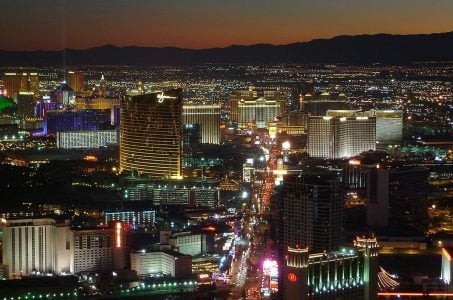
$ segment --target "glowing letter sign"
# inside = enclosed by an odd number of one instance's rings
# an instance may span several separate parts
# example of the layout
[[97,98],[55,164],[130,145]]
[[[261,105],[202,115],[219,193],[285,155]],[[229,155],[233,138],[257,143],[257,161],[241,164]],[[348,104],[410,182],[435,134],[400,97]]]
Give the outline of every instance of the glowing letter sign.
[[175,97],[164,95],[164,92],[160,92],[157,96],[158,102],[160,103],[164,103],[162,102],[166,99],[176,99],[176,97]]
[[297,276],[293,273],[289,273],[287,277],[290,282],[296,282],[297,280]]

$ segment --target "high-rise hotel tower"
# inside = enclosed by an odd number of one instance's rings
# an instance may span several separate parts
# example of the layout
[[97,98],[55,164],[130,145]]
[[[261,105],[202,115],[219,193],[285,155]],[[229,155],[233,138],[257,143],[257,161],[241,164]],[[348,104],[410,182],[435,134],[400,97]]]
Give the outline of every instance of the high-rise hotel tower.
[[183,124],[198,124],[201,130],[201,143],[220,144],[220,125],[221,105],[217,104],[204,104],[202,105],[188,104],[183,106]]
[[359,116],[355,117],[323,116],[313,116],[309,117],[308,128],[308,152],[311,157],[315,157],[333,159],[345,158],[357,155],[365,151],[376,150],[376,117],[363,117]]
[[[328,252],[336,250],[344,241],[344,207],[343,192],[340,180],[335,173],[314,170],[298,174],[289,174],[284,177],[283,183],[277,190],[275,223],[276,235],[276,245],[279,273],[279,281],[278,286],[279,292],[286,294],[283,276],[284,272],[285,260],[288,254],[288,247],[306,249],[307,258],[309,253]],[[293,297],[293,299],[310,299]]]
[[181,150],[182,126],[181,122],[182,118],[182,90],[178,89],[160,91],[146,94],[127,97],[120,102],[120,167],[122,171],[126,170],[130,171],[134,170],[141,174],[147,175],[153,178],[160,178],[177,179],[181,178]]

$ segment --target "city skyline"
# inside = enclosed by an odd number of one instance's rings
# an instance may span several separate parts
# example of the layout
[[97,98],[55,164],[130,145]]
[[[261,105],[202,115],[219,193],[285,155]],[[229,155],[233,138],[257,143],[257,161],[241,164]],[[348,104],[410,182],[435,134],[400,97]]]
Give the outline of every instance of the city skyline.
[[453,297],[453,34],[453,0],[280,0],[181,1],[175,0],[40,0],[4,0],[0,2],[0,196],[0,298],[11,300],[36,299],[201,299],[248,300],[339,299],[343,300],[434,299]]
[[[173,1],[135,1],[133,6],[128,2],[118,0],[110,1],[79,1],[75,2],[48,0],[38,2],[30,1],[7,1],[1,5],[8,9],[0,9],[0,37],[2,50],[60,50],[66,48],[83,49],[110,44],[118,46],[138,46],[175,47],[199,49],[263,43],[278,44],[287,44],[344,35],[376,34],[380,33],[395,34],[421,34],[453,31],[453,26],[448,13],[453,10],[453,3],[446,0],[439,0],[434,3],[423,1],[382,1],[378,2],[350,0],[341,4],[326,0],[297,2],[289,0],[276,2],[251,0],[246,2],[232,1],[225,3],[215,3],[204,0],[181,3]],[[24,40],[17,36],[28,36]]]
[[[453,152],[451,148],[452,122],[451,63],[432,62],[404,65],[290,64],[211,64],[180,66],[78,66],[72,69],[44,67],[29,69],[7,67],[0,74],[0,190],[5,200],[0,211],[0,235],[2,260],[0,275],[10,286],[0,283],[2,295],[14,300],[58,294],[61,298],[132,297],[140,295],[171,294],[192,300],[204,292],[207,299],[328,299],[333,298],[375,300],[406,293],[429,297],[451,288],[453,247],[451,193]],[[422,274],[430,286],[427,290],[411,275]],[[140,282],[138,286],[124,288],[124,283]]]

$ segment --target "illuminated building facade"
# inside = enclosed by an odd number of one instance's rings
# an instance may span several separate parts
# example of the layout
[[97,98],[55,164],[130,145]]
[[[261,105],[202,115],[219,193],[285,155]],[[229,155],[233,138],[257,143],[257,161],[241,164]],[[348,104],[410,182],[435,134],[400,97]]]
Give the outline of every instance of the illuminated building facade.
[[104,74],[101,74],[101,78],[99,82],[99,86],[98,88],[99,92],[99,96],[104,97],[106,96],[107,89],[107,85]]
[[276,89],[264,88],[257,88],[252,86],[245,90],[238,90],[234,91],[230,98],[229,104],[230,106],[230,117],[231,121],[236,122],[240,122],[240,114],[239,105],[241,102],[244,103],[249,101],[254,102],[260,98],[263,98],[269,101],[275,101],[275,103],[278,107],[278,113],[273,116],[272,118],[281,114],[286,111],[286,102],[289,96],[288,91]]
[[350,159],[349,161],[343,164],[343,182],[345,187],[349,188],[358,189],[362,189],[366,188],[367,176],[368,165],[364,164],[358,159]]
[[258,91],[254,89],[255,88],[250,86],[248,90],[236,90],[230,97],[229,106],[230,104],[230,117],[231,121],[236,122],[239,120],[239,114],[238,105],[241,100],[254,100],[258,98]]
[[153,178],[164,178],[181,179],[182,165],[182,92],[180,89],[174,89],[161,92],[157,92],[129,97],[121,100],[120,125],[120,169],[123,171],[130,171],[135,170],[141,174],[145,174]]
[[376,140],[379,144],[398,143],[402,141],[403,123],[403,112],[399,110],[372,110],[368,113],[376,118]]
[[183,189],[172,189],[165,187],[161,187],[163,188],[158,188],[154,189],[153,194],[153,201],[154,205],[184,205],[184,206],[189,204],[188,197],[188,191]]
[[155,206],[164,205],[177,205],[193,207],[217,207],[219,204],[219,183],[211,181],[189,180],[153,180],[148,178],[129,176],[124,179],[124,199],[132,201],[139,200],[150,200]]
[[37,117],[40,118],[44,119],[48,111],[58,110],[62,110],[64,109],[64,105],[55,101],[51,100],[50,96],[44,96],[36,102],[36,109]]
[[8,266],[8,278],[12,279],[37,273],[45,274],[49,273],[58,275],[63,272],[69,273],[73,271],[73,258],[72,254],[74,249],[69,221],[57,222],[53,219],[43,218],[41,219],[22,219],[6,220],[3,230],[3,264]]
[[13,98],[15,94],[19,93],[21,91],[26,91],[26,76],[23,76],[22,73],[4,73],[2,77],[3,85],[4,86],[3,95],[7,97]]
[[346,158],[360,154],[362,152],[376,149],[376,119],[373,117],[347,117],[315,116],[309,117],[308,130],[308,152],[311,157],[327,158],[331,159]]
[[45,125],[45,132],[48,134],[54,134],[58,131],[67,131],[90,130],[98,130],[111,125],[110,120],[110,110],[56,110],[52,111],[47,111],[44,121]]
[[104,213],[105,219],[105,223],[108,224],[111,222],[119,221],[125,224],[129,225],[133,227],[139,227],[153,225],[155,222],[155,212],[153,209],[148,211],[129,211],[107,212]]
[[132,201],[151,200],[153,199],[153,192],[152,185],[151,187],[148,183],[138,182],[133,182],[135,183],[128,182],[127,186],[124,191],[124,200]]
[[96,97],[97,98],[89,97],[77,97],[75,100],[75,104],[77,109],[112,109],[116,106],[120,106],[120,100],[116,98],[112,98]]
[[152,197],[153,205],[159,206],[160,205],[177,205],[195,207],[218,207],[219,191],[216,185],[208,183],[203,184],[199,183],[191,184],[190,182],[173,185],[171,182],[161,184],[155,185],[154,184]]
[[137,275],[143,277],[154,275],[165,275],[178,278],[190,277],[192,274],[192,256],[169,250],[155,251],[151,251],[141,250],[143,251],[133,252],[130,255],[131,265],[131,269],[137,271]]
[[216,104],[198,105],[194,105],[185,104],[183,107],[183,124],[198,124],[200,129],[202,143],[216,144],[220,144],[220,125],[221,105]]
[[254,170],[253,163],[247,162],[243,164],[243,174],[242,178],[243,182],[252,182],[254,177],[253,178]]
[[74,273],[76,274],[83,271],[107,271],[113,269],[113,258],[114,234],[112,229],[84,229],[80,230],[74,230]]
[[79,92],[83,90],[84,86],[84,73],[80,71],[68,71],[67,76],[67,83],[71,88],[73,90],[77,92]]
[[20,92],[32,92],[36,95],[40,94],[39,93],[39,78],[37,73],[20,73],[8,72],[3,74],[1,78],[4,86],[3,95],[7,97],[12,98]]
[[360,300],[373,300],[377,299],[378,245],[375,238],[357,238],[354,242],[354,247],[341,247],[338,251],[325,253],[309,253],[308,248],[288,247],[283,277],[284,277],[284,299],[337,299]]
[[56,134],[56,140],[57,148],[66,149],[75,149],[79,148],[86,149],[94,149],[111,145],[116,145],[118,142],[118,134],[117,130],[92,130],[90,131],[58,131]]
[[276,293],[278,290],[278,262],[275,260],[267,259],[263,261],[262,271],[263,269],[264,280],[263,295],[267,297],[268,297],[272,294],[270,293]]
[[118,125],[119,119],[117,113],[119,109],[120,104],[120,100],[116,98],[109,98],[99,97],[95,98],[91,97],[76,97],[75,100],[75,109],[93,109],[102,110],[109,109],[111,113],[111,124]]
[[172,247],[174,249],[179,252],[183,254],[194,256],[201,255],[203,247],[202,246],[203,240],[201,234],[193,234],[190,232],[177,232],[179,233],[174,233],[168,238],[168,242]]
[[123,223],[117,222],[108,228],[78,229],[74,229],[74,273],[90,271],[109,271],[117,269],[122,269],[128,265],[128,260],[129,242]]
[[278,134],[283,134],[299,136],[305,134],[305,130],[303,126],[294,126],[282,125],[278,125],[276,130]]
[[243,100],[239,101],[238,106],[239,117],[238,118],[238,126],[244,128],[249,127],[249,123],[259,128],[266,128],[269,122],[272,122],[275,118],[283,113],[280,103],[274,100],[268,100],[264,98],[259,98],[259,99],[247,101]]
[[348,110],[349,108],[347,103],[347,99],[343,93],[338,95],[325,92],[318,95],[307,94],[300,97],[300,110],[304,112],[313,116],[325,116],[328,110]]
[[373,109],[368,111],[363,112],[354,110],[336,110],[330,109],[326,112],[326,116],[331,117],[372,117],[376,119],[376,140],[377,144],[400,143],[402,139],[403,123],[403,111],[399,110],[377,110]]
[[403,111],[399,110],[376,110],[374,109],[367,111],[362,112],[354,110],[338,110],[330,109],[326,112],[326,116],[331,117],[371,117],[376,119],[376,143],[386,145],[390,143],[400,143],[402,139],[403,125]]

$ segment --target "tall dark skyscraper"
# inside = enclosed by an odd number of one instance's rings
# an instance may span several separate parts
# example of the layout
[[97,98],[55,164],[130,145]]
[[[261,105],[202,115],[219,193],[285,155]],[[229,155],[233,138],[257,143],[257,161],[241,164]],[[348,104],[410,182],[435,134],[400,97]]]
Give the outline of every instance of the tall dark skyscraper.
[[374,229],[405,230],[417,230],[421,235],[425,232],[428,226],[428,220],[426,203],[428,187],[428,173],[426,169],[422,167],[403,166],[393,167],[386,166],[382,167],[369,167],[367,177],[367,192],[368,196],[367,211],[367,225]]
[[185,158],[189,158],[193,155],[194,147],[198,146],[201,142],[200,125],[198,124],[185,124],[183,125],[182,134],[182,141],[183,149],[182,147],[183,157]]
[[155,178],[170,178],[177,179],[181,178],[182,132],[182,92],[179,88],[170,90],[162,91],[147,94],[128,97],[122,100],[120,104],[120,167],[122,171],[129,170],[135,170],[142,174]]
[[[307,249],[311,253],[336,250],[343,242],[344,203],[341,183],[334,173],[320,172],[315,171],[302,174],[294,174],[285,176],[283,184],[277,192],[277,219],[276,223],[277,231],[276,235],[277,247],[277,252],[279,263],[279,274],[284,274],[283,268],[288,247]],[[284,287],[283,282],[284,278],[280,276],[279,281],[279,289]]]
[[37,114],[35,114],[35,110],[36,102],[34,93],[30,92],[19,92],[15,97],[17,105],[17,114],[22,117],[33,117]]
[[279,192],[279,200],[281,204],[282,235],[284,247],[294,246],[308,247],[311,253],[325,250],[329,251],[337,249],[343,242],[344,202],[342,188],[340,181],[334,174],[326,173],[310,173],[299,175],[287,175]]

